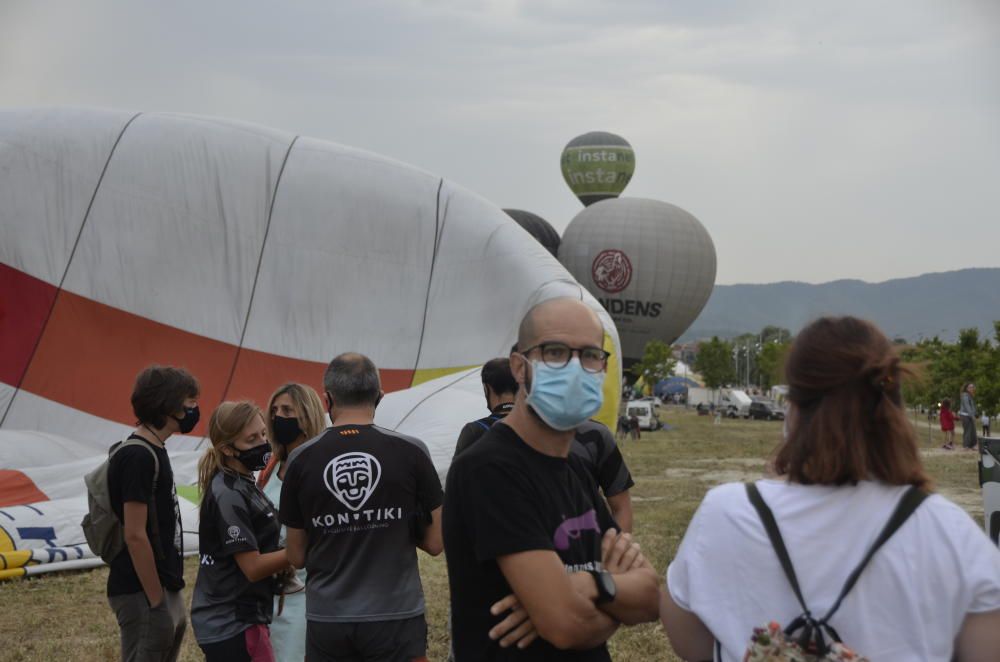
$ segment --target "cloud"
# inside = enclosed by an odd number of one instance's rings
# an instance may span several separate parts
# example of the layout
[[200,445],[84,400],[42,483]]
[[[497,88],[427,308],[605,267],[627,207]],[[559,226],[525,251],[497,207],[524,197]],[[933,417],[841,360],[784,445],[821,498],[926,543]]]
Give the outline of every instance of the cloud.
[[0,103],[7,106],[77,104],[201,113],[238,118],[377,151],[434,171],[483,194],[501,206],[529,208],[562,229],[581,207],[562,182],[557,163],[562,146],[576,134],[599,128],[627,136],[637,151],[637,172],[626,194],[667,200],[694,212],[712,233],[719,253],[719,282],[857,277],[875,280],[933,270],[998,265],[1000,193],[994,179],[1000,168],[1000,43],[995,2],[844,2],[828,5],[770,2],[666,3],[650,0],[611,3],[594,0],[379,0],[372,2],[125,2],[52,3],[11,0],[0,8]]

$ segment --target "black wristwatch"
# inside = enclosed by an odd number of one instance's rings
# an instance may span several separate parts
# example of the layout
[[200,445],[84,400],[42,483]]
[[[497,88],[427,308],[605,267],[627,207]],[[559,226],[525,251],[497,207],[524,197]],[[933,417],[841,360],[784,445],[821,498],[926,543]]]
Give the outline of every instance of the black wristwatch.
[[598,594],[595,604],[602,604],[612,602],[616,596],[616,585],[611,574],[605,570],[590,570],[589,573],[594,579],[597,588]]

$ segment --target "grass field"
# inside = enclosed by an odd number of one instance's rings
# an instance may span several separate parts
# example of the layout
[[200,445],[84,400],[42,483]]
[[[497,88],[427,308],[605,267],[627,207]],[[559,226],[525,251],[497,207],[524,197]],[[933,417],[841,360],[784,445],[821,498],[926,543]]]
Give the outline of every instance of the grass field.
[[[664,571],[705,491],[715,484],[758,478],[764,473],[765,461],[781,436],[781,422],[726,420],[715,426],[710,418],[668,407],[663,418],[674,429],[644,434],[640,442],[625,442],[622,451],[637,483],[632,491],[635,514],[635,534],[655,568]],[[117,659],[118,629],[104,597],[107,569],[57,574],[0,584],[0,604],[5,618],[0,619],[0,660],[72,660],[76,662]],[[937,490],[963,507],[981,524],[982,502],[977,480],[976,453],[940,450],[939,431],[933,429],[929,444],[926,419],[917,422],[926,467],[937,482]],[[445,660],[447,648],[446,615],[449,600],[444,557],[430,558],[421,554],[421,569],[428,606],[430,660]],[[609,644],[615,660],[675,660],[659,625],[653,624],[620,630]],[[203,660],[189,628],[182,660]],[[188,588],[184,591],[189,600],[197,569],[195,556],[186,560]]]

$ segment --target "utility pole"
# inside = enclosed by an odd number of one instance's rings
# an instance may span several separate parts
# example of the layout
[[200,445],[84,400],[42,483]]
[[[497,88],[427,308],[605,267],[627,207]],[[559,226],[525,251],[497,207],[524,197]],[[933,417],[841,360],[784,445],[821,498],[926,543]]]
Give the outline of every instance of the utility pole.
[[733,368],[736,375],[736,383],[739,384],[740,382],[740,350],[739,345],[733,344]]
[[749,390],[750,380],[750,348],[749,339],[746,342],[746,354],[747,352],[746,361],[746,367],[745,382],[747,390]]

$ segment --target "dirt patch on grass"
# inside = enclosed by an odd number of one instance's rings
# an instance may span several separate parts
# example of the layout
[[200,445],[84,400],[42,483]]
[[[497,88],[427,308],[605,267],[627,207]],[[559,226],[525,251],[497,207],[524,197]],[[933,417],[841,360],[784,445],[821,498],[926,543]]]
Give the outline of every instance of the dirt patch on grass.
[[765,463],[758,460],[743,459],[701,460],[692,463],[700,466],[668,467],[662,473],[663,480],[695,480],[706,484],[706,489],[718,485],[731,482],[743,482],[754,481],[764,477],[766,467]]

